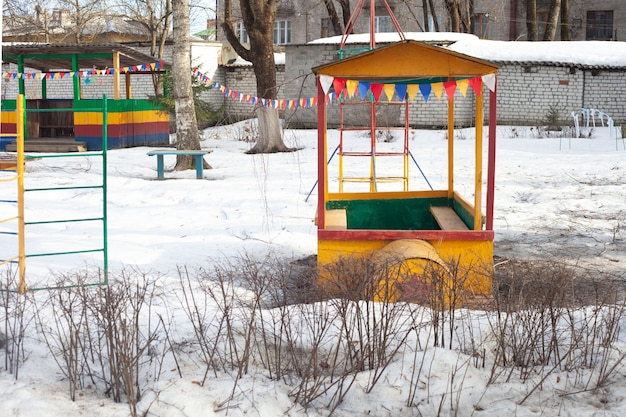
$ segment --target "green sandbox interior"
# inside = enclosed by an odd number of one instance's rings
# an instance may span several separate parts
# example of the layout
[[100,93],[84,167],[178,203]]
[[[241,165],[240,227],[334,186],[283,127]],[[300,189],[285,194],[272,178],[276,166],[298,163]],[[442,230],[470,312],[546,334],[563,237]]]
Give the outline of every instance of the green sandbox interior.
[[344,200],[333,200],[326,203],[327,210],[346,209],[347,229],[382,230],[441,230],[429,210],[430,206],[443,206],[452,207],[456,213],[470,229],[473,229],[473,214],[468,212],[459,202],[451,198],[443,197],[429,197],[425,198],[364,199]]

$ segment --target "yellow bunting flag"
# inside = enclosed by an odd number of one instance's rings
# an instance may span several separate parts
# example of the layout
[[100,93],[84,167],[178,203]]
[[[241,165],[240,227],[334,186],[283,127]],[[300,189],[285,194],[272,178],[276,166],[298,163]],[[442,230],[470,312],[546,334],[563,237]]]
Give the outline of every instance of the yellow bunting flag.
[[383,88],[383,90],[388,100],[388,101],[392,101],[395,91],[395,84],[385,84]]
[[408,101],[412,101],[415,100],[415,96],[419,90],[419,84],[409,84],[406,89],[406,93],[408,98]]
[[469,83],[467,79],[463,79],[465,80],[459,80],[456,82],[457,86],[457,87],[463,96],[464,97],[466,97],[466,93],[468,88]]
[[355,80],[347,80],[346,84],[346,88],[349,96],[351,98],[353,97],[358,87],[359,82]]

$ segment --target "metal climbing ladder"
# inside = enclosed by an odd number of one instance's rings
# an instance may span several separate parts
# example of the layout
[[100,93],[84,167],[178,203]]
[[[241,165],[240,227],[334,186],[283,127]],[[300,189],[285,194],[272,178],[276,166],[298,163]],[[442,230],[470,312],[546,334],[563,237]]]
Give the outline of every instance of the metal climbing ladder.
[[[0,229],[0,235],[8,235],[17,237],[16,247],[19,254],[0,259],[0,266],[18,264],[18,288],[10,290],[24,293],[28,290],[38,290],[54,288],[56,286],[43,286],[28,288],[26,281],[26,267],[27,259],[39,257],[48,257],[66,255],[92,253],[102,253],[102,271],[97,282],[79,285],[102,285],[108,283],[107,189],[107,100],[105,95],[101,101],[93,101],[99,104],[91,108],[51,109],[25,109],[25,100],[23,95],[18,95],[16,102],[16,120],[17,130],[16,137],[17,147],[15,171],[15,175],[11,177],[2,179],[2,183],[15,181],[17,186],[16,200],[1,200],[0,204],[11,204],[16,206],[16,215],[0,220],[0,226],[6,226]],[[36,156],[24,155],[24,134],[26,122],[26,112],[50,112],[52,111],[97,112],[102,112],[102,151],[62,153],[40,154]],[[25,162],[31,159],[74,158],[83,158],[86,157],[95,157],[100,159],[102,167],[102,176],[101,183],[93,185],[73,184],[55,187],[47,187],[25,186]],[[25,207],[26,195],[41,192],[67,191],[70,190],[96,190],[101,192],[102,205],[100,214],[93,217],[57,219],[54,218],[36,221],[28,221],[25,217]],[[67,250],[50,252],[26,253],[26,231],[29,226],[59,224],[66,223],[82,224],[96,222],[101,223],[101,236],[93,240],[97,241],[92,248],[78,248]],[[12,228],[8,228],[8,224],[13,224]],[[6,246],[1,249],[6,250]]]
[[[409,104],[407,100],[376,103],[372,97],[367,101],[358,102],[340,101],[340,117],[338,154],[339,162],[339,192],[344,192],[344,184],[350,182],[369,182],[369,192],[378,192],[378,183],[386,183],[401,182],[403,187],[402,191],[409,191],[409,134],[410,130],[409,121]],[[377,109],[381,106],[402,106],[404,113],[404,126],[397,127],[377,126]],[[369,158],[369,176],[345,176],[344,159],[350,157]],[[350,126],[345,123],[344,113],[347,107],[367,107],[369,114],[370,125],[366,126]],[[403,148],[401,152],[387,152],[379,150],[377,144],[379,132],[383,137],[390,134],[394,131],[402,132]],[[394,175],[388,175],[378,172],[377,158],[390,157],[402,158],[403,171]],[[355,141],[363,142],[363,138],[358,135],[347,135],[346,132],[368,132],[367,143],[350,143]]]
[[[409,101],[404,97],[399,97],[398,101],[381,102],[373,97],[370,91],[365,101],[356,101],[344,100],[347,90],[343,90],[344,97],[340,97],[340,122],[339,131],[340,137],[338,149],[339,165],[339,192],[344,192],[344,184],[350,182],[369,182],[369,192],[377,192],[379,183],[402,182],[404,192],[409,190],[409,134],[410,130],[409,121]],[[369,50],[373,50],[376,46],[375,34],[376,4],[379,1],[386,10],[400,40],[404,40],[405,36],[387,0],[358,0],[354,8],[341,39],[339,53],[340,59]],[[353,30],[362,11],[369,8],[369,21],[370,37],[369,48],[347,48],[347,40]],[[404,108],[404,126],[396,127],[377,126],[377,110],[381,106],[391,107],[400,106]],[[392,131],[403,131],[403,152],[389,152],[379,151],[377,145],[377,134],[387,135]],[[345,176],[344,161],[345,157],[354,157],[369,158],[369,176]],[[345,108],[353,106],[362,106],[368,109],[370,123],[366,126],[348,126],[345,122]],[[403,161],[403,173],[394,175],[380,175],[377,168],[377,161],[378,157],[401,157]],[[360,131],[369,132],[369,143],[364,147],[357,145],[356,150],[346,150],[346,142],[356,135],[345,135],[350,131]],[[363,140],[359,136],[355,140]]]

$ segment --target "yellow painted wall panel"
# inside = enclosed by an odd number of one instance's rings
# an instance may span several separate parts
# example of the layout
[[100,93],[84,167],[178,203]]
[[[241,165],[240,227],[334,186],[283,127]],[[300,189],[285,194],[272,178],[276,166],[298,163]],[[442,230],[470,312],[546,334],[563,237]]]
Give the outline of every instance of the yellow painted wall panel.
[[12,124],[16,123],[17,118],[16,113],[15,111],[5,111],[1,112],[1,122],[4,123],[10,123]]

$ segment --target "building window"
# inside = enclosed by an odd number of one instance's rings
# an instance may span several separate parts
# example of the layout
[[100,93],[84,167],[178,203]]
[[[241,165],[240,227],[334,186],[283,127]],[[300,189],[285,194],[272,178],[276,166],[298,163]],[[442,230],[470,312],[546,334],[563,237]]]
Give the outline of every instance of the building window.
[[238,38],[241,43],[249,43],[249,40],[247,32],[245,27],[243,23],[239,21],[236,25],[235,31]]
[[375,16],[375,33],[393,32],[394,30],[390,16]]
[[287,44],[291,43],[291,22],[286,20],[279,20],[275,21],[274,32],[274,44]]
[[612,9],[607,11],[587,11],[586,40],[613,40],[613,13]]
[[472,33],[480,38],[484,39],[488,38],[488,31],[489,13],[478,13],[473,15],[471,23],[472,27]]

